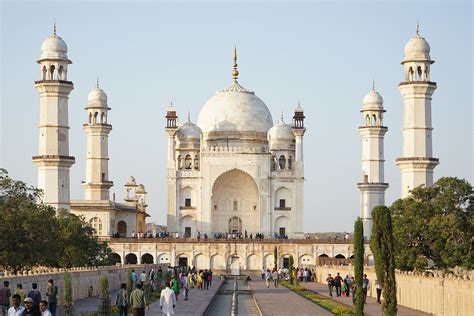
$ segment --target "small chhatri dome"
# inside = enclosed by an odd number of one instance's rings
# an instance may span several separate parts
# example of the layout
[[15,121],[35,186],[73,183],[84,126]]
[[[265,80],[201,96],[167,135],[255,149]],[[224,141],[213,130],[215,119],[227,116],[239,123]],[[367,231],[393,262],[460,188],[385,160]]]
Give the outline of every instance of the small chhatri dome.
[[191,122],[190,118],[190,114],[188,112],[188,119],[186,123],[179,127],[176,134],[179,140],[189,140],[191,139],[196,140],[200,140],[201,133],[201,129],[198,126]]
[[139,184],[138,187],[135,192],[137,194],[146,194],[147,192],[145,190],[145,186],[143,184]]
[[174,108],[172,101],[171,103],[170,101],[170,104],[167,108],[167,112],[176,112],[175,106]]
[[295,112],[304,112],[304,110],[301,105],[299,100],[296,109],[295,107]]
[[269,130],[268,135],[268,139],[269,141],[284,140],[292,141],[295,139],[292,128],[284,122],[283,117],[283,112],[282,115],[279,121]]
[[131,176],[129,176],[128,180],[126,185],[136,185],[136,181],[135,177]]
[[417,27],[416,36],[412,37],[407,43],[404,48],[405,56],[405,60],[430,60],[430,46],[428,42],[424,38],[419,35],[419,26],[417,22]]
[[95,89],[94,89],[90,92],[88,96],[88,100],[89,102],[98,101],[101,103],[106,104],[107,102],[107,96],[105,92],[99,87],[99,80],[97,79],[96,85]]
[[368,109],[375,110],[383,110],[383,99],[381,95],[375,90],[375,85],[373,85],[373,87],[371,91],[364,97],[363,102],[363,110],[370,110]]
[[56,25],[54,22],[54,27],[53,34],[48,37],[42,44],[41,48],[42,52],[41,53],[40,60],[47,59],[61,59],[68,60],[67,53],[68,48],[66,43],[61,37],[56,34]]

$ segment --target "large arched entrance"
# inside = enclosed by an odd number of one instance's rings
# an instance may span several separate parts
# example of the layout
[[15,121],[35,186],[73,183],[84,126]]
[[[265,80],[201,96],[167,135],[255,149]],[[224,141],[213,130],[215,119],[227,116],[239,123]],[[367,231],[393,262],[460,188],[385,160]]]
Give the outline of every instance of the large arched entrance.
[[137,256],[135,254],[131,253],[130,253],[125,256],[125,264],[137,264]]
[[120,237],[127,237],[127,226],[125,222],[121,220],[117,224],[117,231]]
[[211,230],[214,232],[228,232],[237,231],[242,232],[246,231],[254,234],[261,231],[260,226],[260,212],[258,188],[255,181],[249,174],[237,169],[233,169],[220,175],[213,184],[212,193],[212,213]]

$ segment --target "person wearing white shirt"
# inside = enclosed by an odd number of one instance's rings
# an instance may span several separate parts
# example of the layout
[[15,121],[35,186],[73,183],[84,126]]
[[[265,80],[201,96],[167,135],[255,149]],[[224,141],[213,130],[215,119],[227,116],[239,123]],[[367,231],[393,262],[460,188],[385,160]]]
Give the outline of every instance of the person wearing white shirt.
[[142,285],[143,286],[146,281],[147,276],[146,275],[145,271],[143,271],[140,276],[140,281]]
[[163,315],[174,315],[174,310],[176,303],[176,299],[174,291],[170,289],[170,282],[166,282],[166,288],[161,291],[160,300],[160,307],[162,311]]
[[24,309],[24,307],[20,305],[21,298],[19,294],[14,294],[11,299],[12,306],[8,309],[7,316],[22,316]]
[[41,316],[50,316],[52,315],[50,311],[48,309],[48,302],[46,300],[42,300],[40,303],[40,308]]

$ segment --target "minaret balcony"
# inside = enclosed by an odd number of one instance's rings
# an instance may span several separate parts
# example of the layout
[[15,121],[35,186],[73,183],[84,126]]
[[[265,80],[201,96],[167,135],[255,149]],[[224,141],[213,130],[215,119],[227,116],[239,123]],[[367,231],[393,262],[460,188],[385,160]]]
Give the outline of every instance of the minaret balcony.
[[428,81],[403,81],[399,83],[399,86],[415,84],[426,84],[435,86],[437,85],[436,82]]
[[73,83],[72,81],[62,80],[39,80],[35,81],[35,84],[53,84],[57,83],[62,84],[73,85]]

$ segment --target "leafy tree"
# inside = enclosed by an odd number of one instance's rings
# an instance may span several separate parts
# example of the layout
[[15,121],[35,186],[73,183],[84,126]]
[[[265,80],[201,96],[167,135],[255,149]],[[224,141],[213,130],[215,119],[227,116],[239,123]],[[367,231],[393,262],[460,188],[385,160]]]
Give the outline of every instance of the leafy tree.
[[109,255],[111,251],[107,244],[99,241],[94,234],[94,230],[80,217],[60,210],[57,217],[54,208],[41,203],[42,191],[23,182],[11,179],[6,170],[0,168],[0,266],[14,273],[23,270],[28,270],[37,265],[69,268],[76,266],[93,266],[110,264]]
[[38,189],[29,186],[21,181],[16,181],[10,178],[6,170],[0,168],[0,216],[1,220],[0,231],[0,266],[15,273],[22,270],[28,270],[37,265],[44,265],[48,266],[57,260],[58,245],[57,240],[57,224],[55,216],[55,210],[48,206],[37,202],[42,197],[42,192]]
[[357,316],[363,316],[364,302],[364,296],[362,286],[362,282],[364,270],[364,246],[363,225],[362,221],[359,217],[355,222],[354,227],[354,235],[353,239],[354,253],[354,274],[356,286],[356,304],[355,302],[356,307],[355,311]]
[[395,262],[397,268],[408,271],[415,270],[423,270],[430,267],[438,269],[445,269],[460,266],[470,270],[474,267],[473,252],[473,222],[474,197],[472,185],[465,180],[451,177],[445,177],[438,180],[433,186],[427,187],[420,186],[411,191],[410,196],[404,199],[397,200],[390,208],[393,220],[393,231],[395,242]]
[[111,251],[107,244],[99,241],[93,228],[84,221],[82,217],[70,213],[66,213],[58,216],[59,228],[59,239],[61,252],[58,262],[59,266],[68,268],[78,266],[93,266],[109,264],[108,256],[111,252]]
[[394,244],[392,226],[392,221],[390,211],[386,206],[381,205],[376,207],[372,211],[372,219],[373,221],[372,234],[370,242],[371,249],[374,256],[377,279],[382,288],[383,300],[382,309],[383,315],[392,316],[397,315],[397,305],[396,288],[395,271]]

